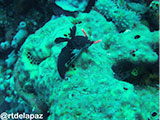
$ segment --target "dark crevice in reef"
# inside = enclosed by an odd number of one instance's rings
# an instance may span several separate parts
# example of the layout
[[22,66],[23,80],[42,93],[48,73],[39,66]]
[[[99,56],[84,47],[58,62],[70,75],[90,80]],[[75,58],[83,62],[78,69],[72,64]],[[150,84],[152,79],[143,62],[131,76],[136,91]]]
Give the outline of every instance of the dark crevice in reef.
[[53,7],[52,11],[53,9],[53,14],[56,16],[61,16],[62,15],[69,16],[76,17],[77,11],[73,12],[68,11],[63,9],[57,5],[56,4],[54,1],[52,4],[52,9]]
[[116,64],[112,66],[112,70],[113,70],[115,74],[114,75],[115,78],[119,80],[128,82],[134,85],[145,86],[149,85],[150,86],[157,86],[159,81],[159,70],[158,65],[159,67],[158,63],[159,64],[157,60],[157,62],[152,64],[150,63],[144,63],[134,64],[128,61],[124,60],[125,61],[121,61]]
[[[53,14],[56,16],[64,15],[69,16],[76,17],[77,16],[79,12],[77,11],[72,12],[70,11],[65,10],[59,6],[55,4],[57,3],[53,2],[52,7],[53,5]],[[94,5],[96,4],[94,3],[98,0],[89,0],[89,1],[84,11],[83,12],[85,13],[89,13]]]
[[94,3],[98,0],[89,0],[88,4],[85,9],[84,12],[89,13],[94,5],[96,4]]
[[154,31],[160,30],[159,29],[159,25],[158,18],[153,16],[153,13],[152,13],[148,11],[148,12],[144,14],[143,18],[146,19],[149,25],[150,26],[148,26],[151,32]]

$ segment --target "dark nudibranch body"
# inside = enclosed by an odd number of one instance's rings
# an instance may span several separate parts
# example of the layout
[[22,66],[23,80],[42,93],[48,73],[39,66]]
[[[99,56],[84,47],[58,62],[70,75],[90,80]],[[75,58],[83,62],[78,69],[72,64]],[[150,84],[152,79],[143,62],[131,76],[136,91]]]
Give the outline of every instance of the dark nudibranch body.
[[66,46],[61,50],[61,52],[58,57],[58,61],[57,66],[59,74],[62,79],[65,79],[65,75],[69,67],[79,55],[82,51],[90,46],[94,43],[97,43],[101,41],[101,40],[95,42],[93,41],[88,40],[88,38],[84,30],[82,30],[85,35],[85,37],[83,36],[75,36],[76,30],[76,26],[74,26],[74,28],[73,26],[71,30],[70,28],[71,33],[70,34],[71,39],[67,38],[64,38],[60,37],[55,39],[56,44],[57,43],[64,42],[68,42]]

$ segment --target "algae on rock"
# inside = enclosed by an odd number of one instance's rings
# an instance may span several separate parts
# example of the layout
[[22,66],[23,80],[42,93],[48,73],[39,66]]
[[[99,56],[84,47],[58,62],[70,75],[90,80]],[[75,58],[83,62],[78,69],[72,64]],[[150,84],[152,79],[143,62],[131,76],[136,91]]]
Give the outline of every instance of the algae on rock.
[[[32,92],[26,94],[34,94],[37,100],[41,100],[46,104],[44,105],[49,106],[47,111],[50,113],[48,120],[52,120],[57,119],[61,120],[68,119],[76,120],[87,119],[85,120],[93,119],[100,120],[104,119],[108,120],[111,119],[115,120],[120,119],[138,119],[136,118],[148,119],[150,112],[148,109],[154,109],[158,112],[155,108],[157,104],[158,99],[148,99],[148,101],[152,102],[152,105],[144,104],[145,99],[141,98],[141,94],[137,94],[133,85],[124,81],[120,81],[114,78],[114,73],[112,69],[112,65],[117,63],[122,59],[128,59],[132,62],[152,62],[156,61],[158,56],[149,46],[152,42],[153,35],[145,26],[139,27],[139,26],[131,31],[126,32],[119,34],[116,30],[115,26],[112,22],[108,22],[101,14],[93,10],[88,14],[80,13],[77,18],[62,16],[45,24],[45,25],[34,34],[29,36],[21,48],[21,54],[14,70],[17,83],[21,90],[26,92],[24,87],[28,82],[32,83]],[[84,35],[80,28],[84,28],[90,40],[94,40],[102,39],[101,43],[92,46],[81,54],[75,62],[75,67],[71,68],[67,74],[68,80],[61,80],[57,71],[57,59],[60,52],[66,43],[59,44],[55,44],[54,41],[57,37],[64,37],[70,33],[69,29],[73,27],[76,22],[77,30],[76,35]],[[135,61],[130,54],[130,50],[137,49],[145,53],[147,49],[149,55],[138,57]],[[37,102],[37,110],[44,111],[42,107]],[[144,40],[144,30],[147,34],[148,38]],[[145,96],[150,96],[146,91]],[[149,61],[147,57],[151,57]],[[81,21],[80,23],[74,21]],[[139,44],[138,48],[135,46]],[[142,110],[144,114],[141,114]],[[156,40],[155,44],[157,44]]]

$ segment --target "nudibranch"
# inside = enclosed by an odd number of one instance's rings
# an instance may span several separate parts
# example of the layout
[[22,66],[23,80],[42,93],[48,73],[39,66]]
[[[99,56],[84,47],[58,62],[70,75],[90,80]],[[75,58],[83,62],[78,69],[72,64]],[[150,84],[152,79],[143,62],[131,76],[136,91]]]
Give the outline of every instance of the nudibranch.
[[60,37],[55,39],[55,43],[66,42],[68,42],[66,46],[62,49],[60,55],[59,53],[58,59],[57,66],[59,74],[62,79],[65,79],[65,75],[69,67],[75,60],[80,54],[83,50],[88,48],[89,47],[93,44],[99,43],[101,40],[96,41],[92,41],[88,40],[88,37],[85,31],[84,30],[83,28],[82,31],[85,36],[78,36],[74,35],[76,34],[76,26],[73,26],[71,30],[70,28],[70,35],[71,39],[67,38],[64,38]]

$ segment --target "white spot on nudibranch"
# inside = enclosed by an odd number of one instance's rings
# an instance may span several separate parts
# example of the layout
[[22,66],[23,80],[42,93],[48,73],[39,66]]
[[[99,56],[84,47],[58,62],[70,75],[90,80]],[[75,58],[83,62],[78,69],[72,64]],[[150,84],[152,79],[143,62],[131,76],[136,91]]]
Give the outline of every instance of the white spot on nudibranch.
[[82,49],[75,49],[70,53],[74,55],[65,63],[66,68],[67,67],[77,58],[77,56],[81,53]]

